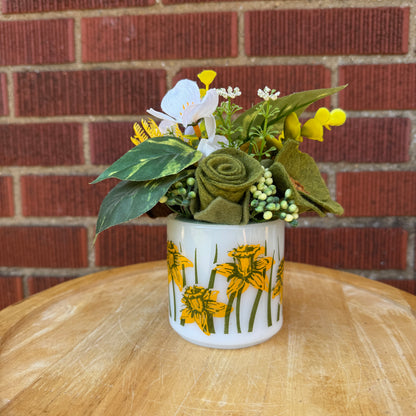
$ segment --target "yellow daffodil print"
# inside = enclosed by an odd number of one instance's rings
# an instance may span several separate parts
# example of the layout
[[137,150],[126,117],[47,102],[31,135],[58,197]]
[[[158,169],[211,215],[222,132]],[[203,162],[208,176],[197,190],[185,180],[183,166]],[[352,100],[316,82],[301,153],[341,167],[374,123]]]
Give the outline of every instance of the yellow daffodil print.
[[183,268],[188,267],[193,267],[193,263],[180,253],[177,246],[171,241],[168,241],[167,246],[167,253],[168,275],[168,281],[174,281],[178,287],[181,292],[185,284],[184,279],[182,272]]
[[259,290],[268,291],[268,280],[265,272],[270,269],[275,261],[270,257],[261,257],[265,252],[265,248],[260,245],[241,245],[227,253],[233,258],[233,263],[223,263],[215,267],[216,272],[226,277],[229,282],[227,290],[227,296],[240,294],[244,292],[250,285]]
[[219,293],[219,291],[209,289],[199,286],[187,287],[181,300],[185,307],[182,311],[181,316],[181,322],[185,324],[190,323],[196,323],[203,332],[207,335],[209,335],[214,332],[214,328],[212,318],[215,317],[225,317],[226,313],[227,305],[216,300]]
[[272,297],[274,298],[280,295],[280,301],[282,301],[283,293],[283,284],[284,264],[284,258],[282,258],[279,265],[277,273],[277,277],[276,286],[274,287]]

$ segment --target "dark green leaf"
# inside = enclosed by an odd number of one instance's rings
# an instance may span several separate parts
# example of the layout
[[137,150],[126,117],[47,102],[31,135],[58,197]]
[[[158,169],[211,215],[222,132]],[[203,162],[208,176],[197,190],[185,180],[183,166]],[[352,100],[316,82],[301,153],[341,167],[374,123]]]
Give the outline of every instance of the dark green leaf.
[[117,225],[138,217],[145,213],[155,206],[172,184],[183,179],[191,174],[193,170],[186,170],[178,174],[152,180],[139,182],[131,181],[122,181],[109,192],[102,202],[98,216],[96,228],[96,235],[108,228],[112,226]]
[[91,183],[96,183],[105,179],[114,177],[122,180],[133,181],[146,181],[176,174],[191,165],[195,163],[202,157],[202,153],[198,151],[183,141],[175,137],[167,136],[150,138],[131,149],[109,167],[96,179]]

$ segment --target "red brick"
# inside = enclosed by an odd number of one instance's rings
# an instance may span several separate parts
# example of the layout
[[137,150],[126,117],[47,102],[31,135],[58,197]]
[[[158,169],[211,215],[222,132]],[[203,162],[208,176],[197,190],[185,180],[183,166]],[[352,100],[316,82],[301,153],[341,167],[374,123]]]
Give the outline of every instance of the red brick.
[[386,54],[404,54],[408,52],[409,32],[409,8],[389,8],[345,8],[300,10],[266,10],[250,11],[245,13],[245,46],[246,54],[250,56],[293,55],[300,56],[309,55]]
[[21,181],[22,203],[23,216],[94,216],[98,215],[99,208],[102,201],[106,195],[115,184],[114,180],[103,181],[97,184],[90,184],[97,176],[22,176]]
[[10,276],[0,276],[0,310],[18,301],[22,300],[24,296],[23,293],[23,286],[22,277]]
[[96,266],[121,266],[134,263],[138,263],[157,260],[166,259],[166,226],[139,225],[124,225],[111,228],[101,233],[98,238],[96,244]]
[[304,140],[300,147],[301,150],[311,155],[317,162],[340,162],[363,163],[400,163],[409,161],[409,155],[411,131],[411,121],[406,118],[347,118],[345,125],[339,127],[335,127],[330,131],[324,131],[324,143],[311,140]]
[[121,8],[147,6],[155,4],[155,0],[64,0],[66,1],[58,0],[49,0],[45,1],[33,0],[3,0],[3,8],[2,6],[3,13],[27,13],[38,12],[59,11],[81,9],[98,9]]
[[416,109],[416,95],[414,92],[416,89],[416,64],[410,64],[355,65],[347,66],[340,66],[339,73],[340,84],[349,84],[340,97],[340,106],[345,109],[354,110],[395,110]]
[[401,290],[403,290],[415,295],[416,295],[416,280],[412,279],[413,280],[407,279],[400,279],[402,280],[396,279],[383,279],[378,281],[395,287]]
[[[261,101],[257,94],[257,90],[266,86],[280,91],[282,96],[301,91],[311,89],[326,88],[331,86],[331,77],[330,70],[320,65],[296,65],[292,66],[245,66],[213,67],[209,67],[217,72],[217,76],[211,86],[217,88],[232,86],[233,87],[239,87],[243,95],[234,101],[247,110],[252,104]],[[198,81],[197,74],[207,67],[190,67],[188,68],[183,68],[174,78],[175,83],[183,78],[187,78]],[[310,109],[316,109],[322,106],[329,106],[330,102],[329,99],[323,99],[316,104],[311,106]]]
[[82,58],[84,62],[90,62],[165,59],[202,59],[238,56],[238,35],[237,14],[229,12],[224,13],[212,13],[133,16],[86,18],[82,20]]
[[72,279],[71,277],[54,277],[34,276],[30,276],[27,280],[27,284],[30,295],[37,293],[59,284]]
[[8,104],[7,85],[7,78],[5,73],[0,73],[0,116],[5,116],[9,114]]
[[408,235],[405,230],[398,228],[334,228],[330,229],[312,228],[301,228],[289,228],[286,233],[286,240],[285,255],[287,260],[334,268],[372,270],[395,269],[406,270],[407,241]]
[[337,200],[344,208],[345,211],[344,216],[367,216],[371,217],[390,216],[416,216],[416,172],[410,171],[382,171],[372,172],[345,172],[337,174]]
[[0,143],[2,150],[0,154],[0,165],[7,166],[27,166],[40,165],[44,166],[67,165],[75,165],[84,163],[82,134],[82,125],[74,123],[62,123],[58,124],[46,123],[44,124],[10,124],[0,125]]
[[0,177],[0,217],[14,216],[13,187],[13,178],[9,176]]
[[133,126],[134,122],[99,122],[90,124],[89,129],[90,145],[91,159],[92,163],[97,165],[104,164],[111,164],[134,146],[129,138],[133,135]]
[[81,267],[88,267],[87,238],[87,230],[83,227],[35,226],[7,226],[0,228],[0,267],[48,267],[52,268]]
[[16,105],[16,115],[21,116],[33,116],[86,115],[137,114],[144,113],[147,109],[160,103],[166,89],[166,74],[164,70],[151,70],[140,69],[136,70],[103,70],[48,72],[23,72],[14,74]]
[[72,19],[58,19],[56,20],[7,21],[0,22],[0,65],[44,64],[66,63],[74,61],[74,24]]

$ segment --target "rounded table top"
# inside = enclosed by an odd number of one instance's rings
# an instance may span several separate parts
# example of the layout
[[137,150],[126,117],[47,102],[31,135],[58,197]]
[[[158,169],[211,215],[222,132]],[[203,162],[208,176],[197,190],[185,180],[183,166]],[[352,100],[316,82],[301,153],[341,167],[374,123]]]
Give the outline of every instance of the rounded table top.
[[168,326],[167,273],[165,262],[159,261],[103,271],[61,284],[31,297],[0,312],[0,415],[137,415],[154,416],[187,415],[191,416],[258,415],[266,416],[287,415],[416,415],[416,297],[392,287],[351,274],[324,268],[287,262],[285,270],[283,314],[284,320],[282,331],[263,344],[239,350],[223,350],[200,347],[183,340]]

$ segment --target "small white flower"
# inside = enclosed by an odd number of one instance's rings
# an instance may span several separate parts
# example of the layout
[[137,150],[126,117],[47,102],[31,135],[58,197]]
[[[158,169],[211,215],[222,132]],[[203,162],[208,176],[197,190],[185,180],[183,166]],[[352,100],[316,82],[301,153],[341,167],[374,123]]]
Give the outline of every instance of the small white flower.
[[257,91],[257,95],[265,101],[272,100],[276,100],[280,94],[280,92],[275,90],[276,89],[270,89],[269,87],[265,86],[266,87],[262,90],[260,89]]
[[227,90],[224,88],[217,89],[217,94],[226,99],[229,98],[233,99],[241,95],[241,92],[239,88],[238,87],[232,88],[230,85],[227,89]]

